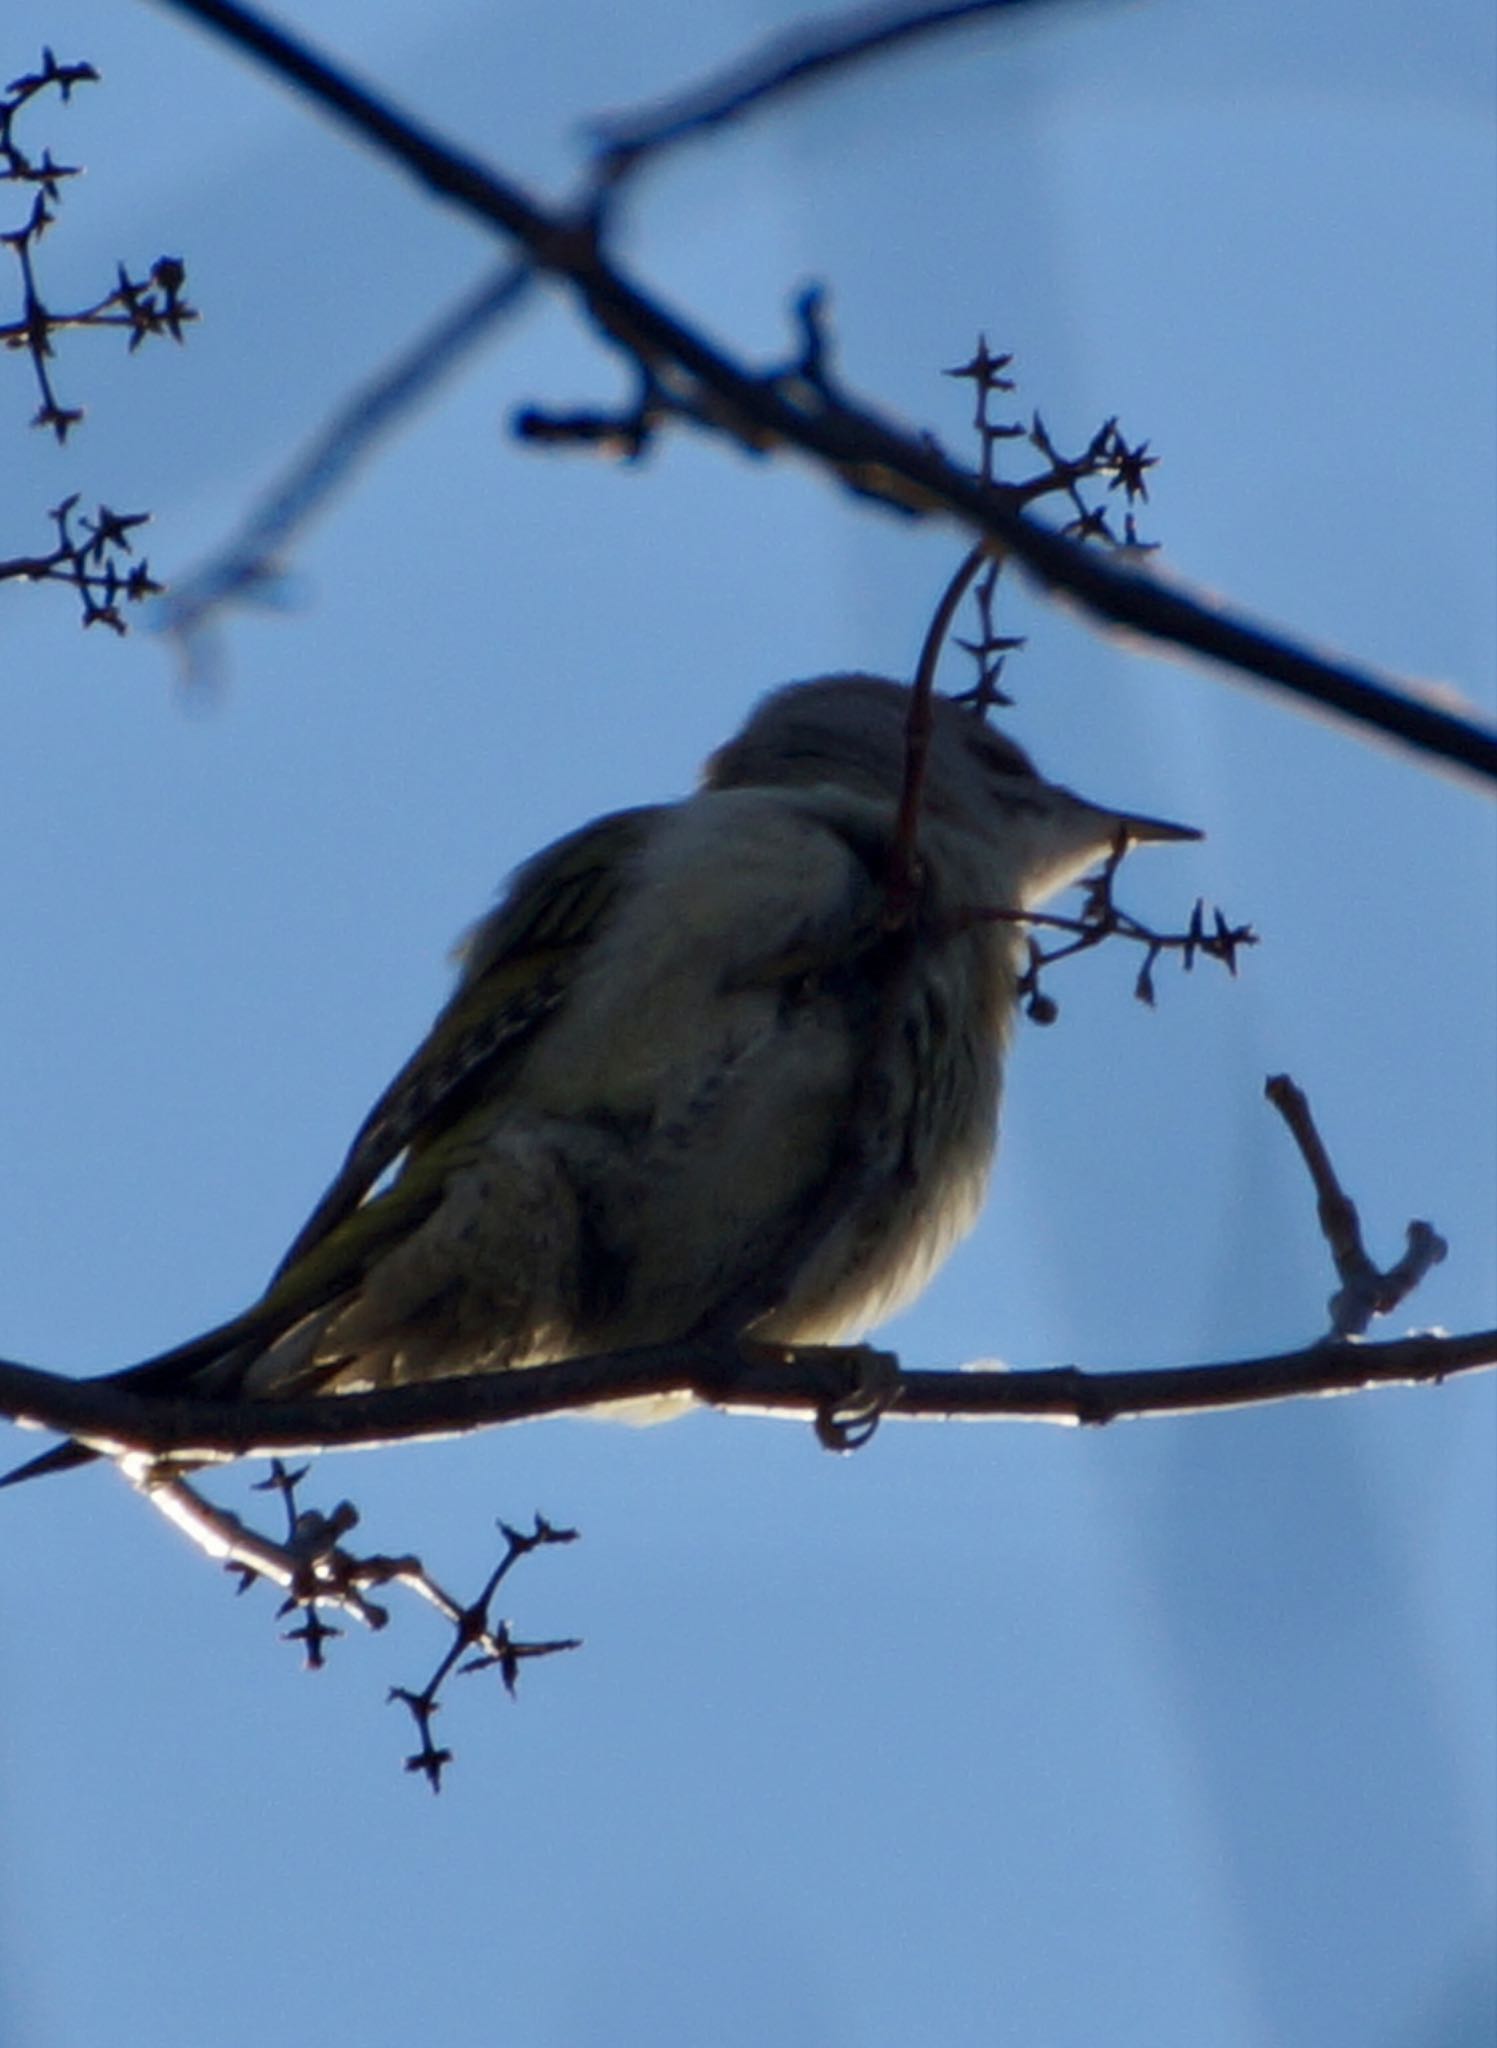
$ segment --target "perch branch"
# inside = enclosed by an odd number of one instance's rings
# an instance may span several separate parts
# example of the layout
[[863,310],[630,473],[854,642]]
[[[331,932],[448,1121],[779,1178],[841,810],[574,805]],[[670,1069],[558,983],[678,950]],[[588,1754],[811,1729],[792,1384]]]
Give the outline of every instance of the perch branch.
[[[1497,1328],[1458,1335],[1428,1332],[1370,1345],[1334,1331],[1329,1339],[1291,1352],[1237,1361],[1096,1373],[1073,1367],[1020,1370],[974,1366],[954,1370],[902,1369],[894,1357],[869,1346],[774,1346],[726,1334],[500,1372],[451,1377],[374,1393],[240,1402],[143,1395],[108,1379],[77,1381],[0,1360],[0,1412],[24,1426],[52,1429],[119,1458],[139,1454],[146,1484],[173,1476],[148,1470],[149,1459],[171,1457],[208,1463],[279,1452],[361,1448],[585,1411],[612,1402],[683,1396],[724,1411],[809,1417],[830,1447],[847,1447],[837,1418],[1022,1419],[1095,1425],[1152,1415],[1195,1413],[1293,1398],[1435,1382],[1497,1365]],[[1322,1223],[1346,1287],[1360,1254],[1392,1307],[1439,1254],[1427,1254],[1417,1274],[1406,1257],[1396,1289],[1365,1260],[1354,1210],[1338,1183],[1300,1091],[1282,1075],[1269,1084],[1270,1100],[1298,1098],[1291,1123],[1321,1198]],[[771,1269],[763,1278],[765,1301],[743,1304],[740,1324],[773,1300],[781,1276]]]
[[72,1435],[116,1456],[132,1450],[216,1462],[280,1452],[346,1450],[458,1434],[482,1427],[559,1417],[611,1402],[683,1395],[723,1411],[812,1419],[865,1404],[869,1385],[882,1380],[889,1392],[882,1405],[890,1419],[1042,1421],[1093,1425],[1157,1415],[1204,1412],[1313,1395],[1350,1393],[1379,1386],[1435,1383],[1497,1366],[1497,1328],[1456,1335],[1426,1333],[1378,1343],[1334,1340],[1279,1354],[1216,1363],[1098,1373],[1074,1367],[1017,1370],[980,1366],[951,1369],[903,1369],[870,1347],[717,1346],[687,1342],[493,1374],[440,1380],[374,1394],[238,1403],[142,1396],[102,1381],[80,1381],[0,1362],[0,1410],[22,1425]]

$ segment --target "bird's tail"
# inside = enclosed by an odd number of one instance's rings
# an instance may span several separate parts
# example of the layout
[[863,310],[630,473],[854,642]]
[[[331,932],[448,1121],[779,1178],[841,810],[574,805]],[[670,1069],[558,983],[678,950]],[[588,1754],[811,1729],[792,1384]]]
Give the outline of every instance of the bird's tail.
[[[308,1370],[308,1356],[327,1319],[325,1315],[301,1315],[289,1324],[285,1314],[268,1313],[264,1302],[239,1317],[166,1352],[126,1368],[98,1376],[98,1383],[145,1395],[189,1395],[201,1398],[233,1400],[241,1395],[252,1368],[267,1360],[276,1367],[273,1384],[275,1393],[308,1392],[335,1367],[319,1366]],[[79,1441],[68,1441],[49,1449],[0,1477],[0,1488],[76,1468],[105,1454]]]
[[[143,1394],[200,1393],[226,1391],[236,1352],[243,1352],[243,1344],[235,1345],[231,1334],[237,1326],[230,1324],[136,1365],[98,1376],[99,1383]],[[0,1488],[94,1462],[102,1453],[78,1441],[69,1441],[49,1449],[0,1477]]]
[[100,1456],[99,1452],[75,1441],[68,1441],[41,1454],[0,1476],[0,1488],[6,1488],[28,1480],[62,1472],[93,1461]]

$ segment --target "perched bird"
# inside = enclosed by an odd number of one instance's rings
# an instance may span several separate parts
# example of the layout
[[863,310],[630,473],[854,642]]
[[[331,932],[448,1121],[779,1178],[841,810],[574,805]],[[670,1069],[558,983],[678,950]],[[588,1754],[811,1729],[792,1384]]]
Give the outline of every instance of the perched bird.
[[[116,1377],[138,1389],[229,1398],[348,1391],[529,1365],[711,1332],[815,1343],[858,1335],[916,1293],[976,1219],[994,1151],[1003,1059],[1024,958],[1023,927],[981,913],[1032,908],[1121,842],[1197,838],[1193,830],[1098,807],[1041,778],[1023,752],[968,708],[936,698],[911,861],[896,852],[911,692],[895,682],[852,674],[789,685],[769,695],[711,760],[693,797],[601,817],[533,857],[464,944],[459,983],[431,1030],[358,1131],[345,1162],[256,1304],[234,1320]],[[80,1462],[89,1452],[63,1445],[22,1472]]]

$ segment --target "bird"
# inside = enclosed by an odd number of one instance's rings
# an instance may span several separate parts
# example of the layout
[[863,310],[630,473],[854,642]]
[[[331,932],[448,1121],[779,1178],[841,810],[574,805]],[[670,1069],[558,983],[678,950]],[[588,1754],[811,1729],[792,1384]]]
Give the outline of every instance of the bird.
[[[460,946],[457,983],[427,1035],[360,1126],[340,1168],[253,1306],[203,1335],[106,1378],[140,1392],[243,1400],[357,1392],[705,1336],[814,1345],[856,1339],[919,1293],[978,1216],[994,1156],[1004,1067],[1026,956],[1022,914],[1133,843],[1198,839],[1195,829],[1095,804],[1040,776],[1026,752],[967,703],[933,694],[913,834],[902,818],[912,691],[903,682],[852,672],[776,688],[708,761],[693,795],[599,817],[528,859]],[[84,1462],[96,1453],[66,1442],[7,1475],[6,1482]]]

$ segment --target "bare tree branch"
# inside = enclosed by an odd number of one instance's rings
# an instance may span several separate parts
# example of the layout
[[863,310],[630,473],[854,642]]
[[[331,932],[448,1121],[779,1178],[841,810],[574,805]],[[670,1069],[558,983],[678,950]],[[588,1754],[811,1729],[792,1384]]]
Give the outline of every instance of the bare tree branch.
[[162,0],[249,52],[393,158],[429,189],[517,241],[538,268],[571,286],[604,338],[630,356],[673,415],[759,451],[780,447],[798,449],[856,493],[920,516],[951,516],[1012,554],[1042,586],[1070,597],[1097,617],[1159,642],[1182,647],[1492,781],[1497,781],[1497,733],[1364,669],[1315,655],[1307,648],[1139,569],[1109,560],[1025,516],[1017,487],[994,485],[955,466],[928,441],[833,393],[825,376],[753,371],[712,345],[602,253],[599,234],[604,208],[600,191],[577,211],[547,209],[514,182],[461,152],[252,10],[229,0]]
[[870,1385],[888,1388],[879,1405],[889,1420],[1025,1420],[1094,1425],[1153,1416],[1206,1412],[1301,1397],[1432,1383],[1497,1366],[1497,1328],[1460,1335],[1419,1334],[1376,1344],[1336,1339],[1280,1354],[1216,1363],[1098,1373],[1075,1367],[1018,1370],[977,1366],[906,1370],[872,1347],[774,1347],[684,1342],[492,1374],[438,1380],[375,1394],[239,1403],[141,1396],[104,1381],[79,1381],[0,1361],[0,1411],[20,1424],[72,1435],[116,1456],[132,1451],[215,1462],[273,1453],[348,1450],[456,1434],[482,1427],[560,1417],[613,1402],[682,1396],[726,1412],[807,1419],[865,1410]]

